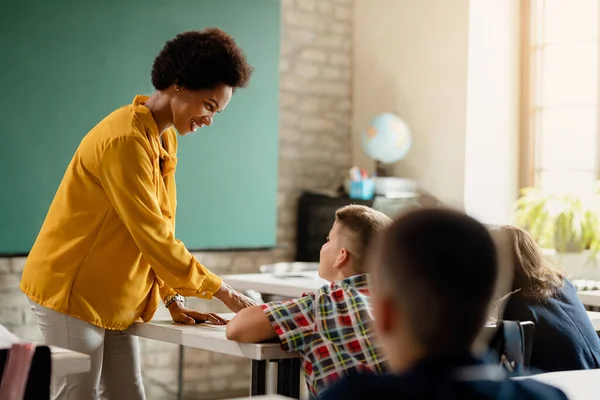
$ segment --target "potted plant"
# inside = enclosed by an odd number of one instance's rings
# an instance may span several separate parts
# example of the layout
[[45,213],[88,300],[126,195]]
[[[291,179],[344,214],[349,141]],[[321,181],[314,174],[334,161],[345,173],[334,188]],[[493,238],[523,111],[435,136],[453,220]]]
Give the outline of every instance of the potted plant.
[[561,193],[549,192],[537,187],[526,188],[521,191],[522,195],[516,203],[516,225],[528,231],[536,240],[550,258],[557,262],[574,279],[595,279],[600,280],[600,271],[597,267],[597,255],[600,250],[600,185],[597,184],[587,190]]

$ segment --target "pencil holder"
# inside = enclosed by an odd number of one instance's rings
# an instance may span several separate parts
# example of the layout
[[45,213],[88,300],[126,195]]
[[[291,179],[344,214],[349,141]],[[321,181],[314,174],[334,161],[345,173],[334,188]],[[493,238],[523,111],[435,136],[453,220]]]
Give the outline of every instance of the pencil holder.
[[374,196],[374,191],[375,187],[373,179],[364,179],[359,181],[350,181],[349,193],[349,197],[353,199],[367,200],[371,200]]

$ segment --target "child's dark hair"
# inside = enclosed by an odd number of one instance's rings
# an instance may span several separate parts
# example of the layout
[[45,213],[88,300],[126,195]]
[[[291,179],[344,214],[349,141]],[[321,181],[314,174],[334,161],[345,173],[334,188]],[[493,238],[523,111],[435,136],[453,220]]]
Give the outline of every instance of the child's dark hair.
[[398,218],[382,235],[373,267],[377,270],[377,283],[389,296],[397,298],[397,304],[406,319],[405,323],[412,331],[414,337],[428,351],[433,353],[469,351],[486,321],[490,302],[494,293],[498,271],[497,251],[494,243],[486,228],[476,220],[462,213],[446,209],[423,209],[408,213]]
[[153,87],[157,90],[165,90],[173,84],[177,84],[190,90],[208,89],[213,88],[218,84],[225,84],[235,89],[246,87],[252,72],[252,68],[247,62],[245,55],[230,35],[218,28],[207,28],[200,31],[190,31],[179,34],[173,39],[167,42],[154,61],[151,75]]

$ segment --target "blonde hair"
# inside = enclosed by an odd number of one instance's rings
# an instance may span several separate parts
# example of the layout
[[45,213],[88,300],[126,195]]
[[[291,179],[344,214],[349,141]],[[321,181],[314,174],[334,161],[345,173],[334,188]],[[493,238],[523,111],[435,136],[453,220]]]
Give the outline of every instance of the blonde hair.
[[514,274],[512,290],[518,290],[527,296],[540,300],[544,300],[553,296],[563,287],[565,275],[561,272],[551,267],[548,261],[544,256],[535,240],[528,232],[515,226],[505,225],[496,229],[497,232],[501,232],[506,234],[513,253]]
[[376,234],[382,231],[392,222],[391,218],[380,212],[366,206],[358,205],[348,205],[337,210],[335,215],[336,221],[354,235],[350,238],[353,252],[356,257],[357,261],[354,265],[354,269],[356,273],[365,273],[364,260],[364,256],[366,249]]

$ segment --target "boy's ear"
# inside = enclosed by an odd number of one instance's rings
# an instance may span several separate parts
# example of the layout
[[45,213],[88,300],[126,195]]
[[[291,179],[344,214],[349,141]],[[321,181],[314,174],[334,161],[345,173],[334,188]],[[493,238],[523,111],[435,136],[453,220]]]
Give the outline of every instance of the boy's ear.
[[333,266],[334,268],[338,269],[342,267],[348,263],[350,259],[350,254],[348,250],[346,248],[342,247],[339,251]]

